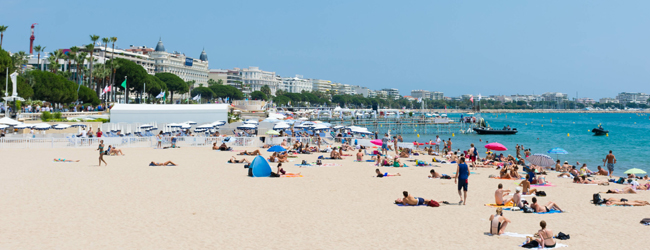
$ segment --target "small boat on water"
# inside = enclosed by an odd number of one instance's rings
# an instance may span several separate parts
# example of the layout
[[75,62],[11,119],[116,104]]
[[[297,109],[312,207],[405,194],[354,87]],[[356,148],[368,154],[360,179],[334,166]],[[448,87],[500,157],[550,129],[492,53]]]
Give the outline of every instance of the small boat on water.
[[481,127],[479,128],[473,128],[473,130],[477,132],[479,134],[486,134],[505,135],[515,134],[518,132],[516,128],[508,129],[494,129],[486,127]]
[[602,128],[602,126],[600,126],[597,128],[592,129],[592,131],[596,137],[597,136],[607,135],[609,131]]

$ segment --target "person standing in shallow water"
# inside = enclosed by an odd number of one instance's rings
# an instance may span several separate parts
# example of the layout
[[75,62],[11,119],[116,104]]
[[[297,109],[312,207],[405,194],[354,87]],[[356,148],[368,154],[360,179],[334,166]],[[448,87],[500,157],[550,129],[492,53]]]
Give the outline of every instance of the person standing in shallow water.
[[603,161],[607,168],[609,172],[609,177],[611,177],[613,173],[614,169],[614,165],[617,161],[616,157],[613,154],[611,149],[609,152],[609,153]]

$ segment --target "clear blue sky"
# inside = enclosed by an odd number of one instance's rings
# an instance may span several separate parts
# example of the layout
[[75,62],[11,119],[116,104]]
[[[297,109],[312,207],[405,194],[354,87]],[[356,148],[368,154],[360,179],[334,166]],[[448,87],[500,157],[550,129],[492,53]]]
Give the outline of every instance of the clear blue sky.
[[457,96],[461,94],[538,94],[551,91],[567,92],[573,98],[578,90],[580,97],[612,97],[619,92],[649,92],[650,70],[650,1],[597,1],[593,0],[523,1],[338,1],[168,1],[100,1],[0,0],[1,9],[0,24],[10,26],[4,37],[5,48],[12,51],[28,50],[30,24],[38,23],[35,44],[46,46],[48,50],[89,43],[88,34],[119,37],[118,46],[124,48],[134,44],[154,47],[161,35],[167,51],[180,51],[197,58],[204,46],[210,60],[210,68],[226,68],[256,66],[286,76],[301,75],[378,89],[386,87],[396,87],[407,96],[413,88],[445,92],[445,96]]

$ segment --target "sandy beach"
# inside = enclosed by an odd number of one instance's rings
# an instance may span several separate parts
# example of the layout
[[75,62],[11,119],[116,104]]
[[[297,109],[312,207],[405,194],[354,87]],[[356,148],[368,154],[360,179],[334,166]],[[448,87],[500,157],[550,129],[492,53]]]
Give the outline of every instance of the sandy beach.
[[[313,163],[320,154],[302,155],[284,167],[289,172],[302,172],[303,178],[250,178],[242,164],[227,164],[227,159],[238,152],[219,152],[204,148],[188,148],[175,149],[121,148],[127,156],[106,156],[107,166],[97,167],[97,151],[90,149],[2,149],[0,155],[3,163],[0,167],[0,249],[324,249],[518,249],[525,239],[511,236],[488,236],[489,225],[488,218],[496,210],[483,204],[494,202],[494,193],[499,183],[514,191],[516,181],[489,179],[488,175],[498,173],[493,169],[478,169],[470,176],[467,206],[443,205],[439,207],[399,207],[392,203],[406,190],[415,196],[454,203],[459,201],[454,180],[428,179],[427,175],[431,167],[415,167],[410,163],[408,168],[380,168],[382,172],[401,173],[401,177],[373,178],[376,167],[367,162],[353,162],[353,157],[323,161],[342,165],[330,167],[296,167],[302,159]],[[546,177],[555,187],[541,187],[549,196],[539,198],[541,205],[552,200],[569,212],[557,214],[526,214],[522,212],[504,211],[504,215],[512,221],[505,231],[523,234],[533,234],[538,230],[540,220],[545,220],[555,233],[563,232],[571,236],[571,240],[557,241],[574,249],[618,249],[645,246],[649,228],[638,223],[642,218],[650,217],[650,207],[604,207],[591,205],[592,194],[624,186],[617,184],[602,186],[572,184],[570,179],[559,179],[553,174]],[[603,194],[603,198],[614,197],[635,200],[650,200],[650,191],[639,191],[639,194]],[[437,164],[435,170],[453,176],[457,165]],[[151,167],[148,162],[173,160],[179,166]],[[80,163],[54,163],[52,158],[79,159]],[[415,156],[430,162],[431,156]]]

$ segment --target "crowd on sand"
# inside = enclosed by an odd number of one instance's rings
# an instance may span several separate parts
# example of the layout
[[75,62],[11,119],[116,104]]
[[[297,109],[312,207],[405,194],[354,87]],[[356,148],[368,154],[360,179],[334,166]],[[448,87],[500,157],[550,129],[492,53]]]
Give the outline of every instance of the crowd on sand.
[[[385,134],[380,145],[374,146],[361,146],[350,138],[338,138],[333,143],[316,135],[312,140],[313,144],[289,138],[283,140],[279,145],[283,152],[267,152],[263,150],[275,145],[264,145],[261,149],[239,151],[228,159],[227,163],[237,163],[250,164],[252,160],[246,156],[261,156],[277,166],[271,177],[302,177],[301,173],[288,173],[282,165],[294,161],[301,161],[301,155],[310,154],[321,154],[316,163],[308,163],[303,159],[301,166],[323,166],[323,160],[335,160],[353,156],[356,162],[367,162],[375,166],[373,176],[378,178],[399,177],[403,174],[383,171],[378,167],[387,167],[402,168],[411,166],[432,167],[427,178],[438,179],[454,179],[460,202],[438,201],[414,195],[405,190],[393,203],[402,206],[417,206],[466,205],[468,201],[469,179],[477,168],[491,168],[496,171],[489,178],[518,181],[514,191],[505,188],[500,182],[494,191],[494,204],[485,204],[495,208],[495,213],[489,216],[489,235],[500,235],[506,233],[507,226],[513,222],[504,215],[504,210],[519,211],[526,213],[560,213],[567,212],[558,204],[552,201],[541,202],[538,198],[547,197],[544,189],[554,186],[545,179],[549,175],[556,175],[561,178],[570,178],[574,184],[586,184],[607,186],[611,183],[620,184],[618,188],[611,188],[595,194],[591,198],[593,204],[603,206],[649,206],[649,201],[620,198],[601,198],[601,193],[618,194],[635,194],[642,190],[650,190],[650,183],[647,175],[643,176],[629,175],[622,177],[614,177],[613,173],[617,160],[612,151],[605,155],[602,166],[597,166],[595,170],[589,169],[586,163],[571,164],[557,160],[553,166],[537,166],[525,160],[532,155],[531,149],[527,149],[522,145],[516,144],[516,155],[506,155],[489,150],[482,152],[473,143],[465,150],[458,149],[452,150],[451,138],[443,140],[437,136],[422,148],[417,144],[412,148],[398,146],[399,137]],[[555,234],[545,220],[539,222],[540,227],[532,236],[527,238],[523,247],[532,248],[542,246],[549,248],[555,247],[557,238],[563,240],[571,237],[563,233]],[[104,156],[125,155],[123,151],[111,145],[105,146],[101,140],[97,149],[99,153],[99,165],[106,164]],[[449,174],[441,173],[435,170],[434,165],[428,162],[414,158],[413,156],[431,156],[431,162],[455,166],[456,172]],[[231,152],[235,151],[225,143],[212,143],[212,150]],[[149,166],[178,166],[170,160],[154,161],[149,162]],[[57,158],[54,162],[79,162],[75,160]],[[176,148],[175,141],[171,146],[165,148]],[[594,179],[601,175],[604,179]]]

